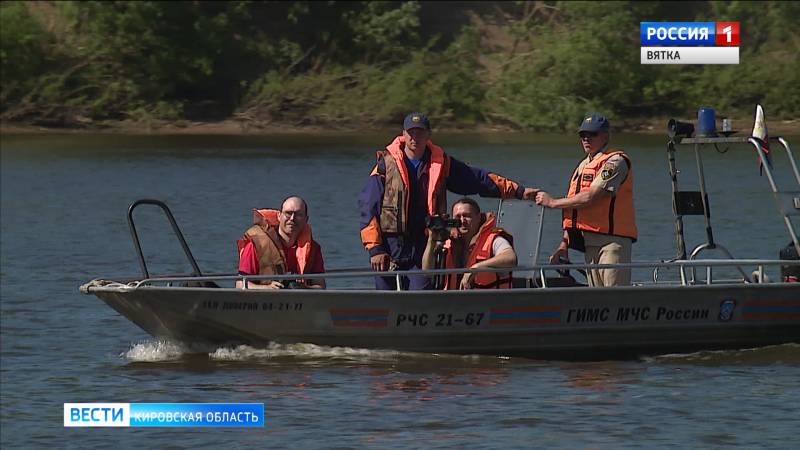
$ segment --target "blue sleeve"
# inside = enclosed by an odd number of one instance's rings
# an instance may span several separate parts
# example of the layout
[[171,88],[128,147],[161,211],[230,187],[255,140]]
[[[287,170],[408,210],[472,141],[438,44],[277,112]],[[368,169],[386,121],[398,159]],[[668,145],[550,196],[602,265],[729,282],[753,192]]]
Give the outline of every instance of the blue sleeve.
[[506,198],[516,198],[521,199],[525,187],[511,180],[481,168],[471,167],[451,157],[449,174],[447,178],[447,189],[452,192],[463,195],[472,195],[477,194],[483,197]]

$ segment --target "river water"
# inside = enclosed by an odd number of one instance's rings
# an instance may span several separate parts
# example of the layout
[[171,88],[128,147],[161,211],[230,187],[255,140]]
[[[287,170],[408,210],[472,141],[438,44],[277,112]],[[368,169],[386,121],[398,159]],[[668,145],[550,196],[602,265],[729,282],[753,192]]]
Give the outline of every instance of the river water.
[[[338,448],[689,447],[796,448],[800,417],[800,345],[664,356],[621,362],[572,363],[499,357],[420,354],[319,347],[305,344],[266,347],[202,348],[155,340],[94,297],[79,294],[77,286],[92,279],[139,276],[139,269],[125,220],[127,205],[139,198],[162,199],[171,207],[203,272],[230,273],[236,269],[236,240],[248,225],[251,208],[275,206],[290,193],[307,198],[315,237],[322,244],[327,268],[367,267],[367,258],[360,246],[356,196],[372,167],[375,153],[392,135],[292,135],[255,137],[191,136],[2,136],[0,347],[0,433],[2,448],[106,448],[110,447],[211,448],[227,447]],[[789,239],[752,149],[740,147],[703,150],[715,239],[739,258],[774,258]],[[64,402],[264,402],[267,426],[259,429],[98,429],[62,427]],[[435,140],[457,159],[563,195],[568,177],[581,154],[577,142],[555,135],[438,135]],[[640,260],[670,259],[676,255],[664,137],[621,136],[614,140],[633,157],[639,237],[633,256]],[[189,272],[163,217],[143,207],[136,217],[151,273]],[[681,189],[697,189],[696,168],[691,150],[678,154]],[[686,217],[688,249],[704,242],[704,223],[699,217]],[[557,216],[550,213],[545,229],[544,250],[554,249],[559,237]],[[774,158],[782,186],[790,186],[784,158]],[[483,208],[496,208],[496,200],[480,199]]]

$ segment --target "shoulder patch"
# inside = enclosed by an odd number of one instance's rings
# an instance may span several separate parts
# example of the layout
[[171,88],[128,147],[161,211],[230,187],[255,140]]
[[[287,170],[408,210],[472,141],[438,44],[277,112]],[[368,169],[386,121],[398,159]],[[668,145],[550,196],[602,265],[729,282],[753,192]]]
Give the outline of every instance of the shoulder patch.
[[629,157],[623,152],[619,150],[619,152],[610,157],[606,163],[612,163],[610,164],[620,165],[624,162],[628,168],[631,164]]
[[606,162],[603,166],[601,170],[601,177],[603,180],[607,180],[611,178],[616,172],[617,168],[616,164]]

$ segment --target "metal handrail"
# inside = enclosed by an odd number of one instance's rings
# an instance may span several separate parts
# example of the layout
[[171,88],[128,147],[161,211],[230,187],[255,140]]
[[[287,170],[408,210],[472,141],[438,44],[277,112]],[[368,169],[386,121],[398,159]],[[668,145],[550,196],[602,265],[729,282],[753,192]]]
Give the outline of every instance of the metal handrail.
[[[715,242],[712,231],[702,158],[699,149],[703,144],[750,144],[754,147],[768,180],[772,192],[776,199],[780,203],[778,196],[780,192],[775,181],[769,162],[763,148],[764,141],[753,136],[743,136],[739,137],[719,137],[671,138],[668,144],[668,154],[673,196],[678,193],[677,180],[678,171],[675,165],[675,145],[693,145],[696,159],[701,199],[706,229],[706,238],[707,242],[696,247],[692,253],[690,259],[696,257],[701,251],[709,249],[718,249],[726,254],[729,258],[733,258],[732,254],[724,247]],[[686,254],[682,217],[679,213],[675,197],[673,197],[673,214],[675,221],[678,252],[678,259],[686,259]],[[796,181],[800,186],[800,173],[788,143],[783,137],[775,137],[768,140],[778,142],[785,150]],[[796,251],[800,254],[800,242],[793,226],[791,219],[779,204],[786,227]],[[707,265],[707,284],[712,282],[711,267]],[[750,282],[749,278],[742,268],[738,268],[745,282]],[[686,284],[686,275],[681,267],[681,281]],[[695,281],[695,271],[692,267],[691,274],[691,284]],[[800,203],[800,199],[795,198],[795,208]],[[654,280],[657,280],[657,268],[654,272]]]
[[160,207],[169,221],[173,231],[180,243],[183,250],[193,269],[193,273],[198,277],[202,277],[202,273],[199,268],[172,213],[165,203],[161,201],[153,199],[141,199],[132,203],[128,208],[127,219],[128,224],[137,254],[144,279],[149,278],[149,274],[143,254],[140,242],[132,216],[134,209],[138,206],[144,204],[154,205]]
[[[758,155],[774,196],[780,192],[773,176],[767,157],[763,150],[760,139],[750,137],[748,140],[754,147]],[[777,138],[787,153],[790,163],[798,185],[800,185],[800,173],[794,159],[790,148],[787,142],[782,138]],[[787,214],[783,213],[783,219],[796,250],[800,255],[800,242],[794,228],[791,220]]]
[[[731,260],[735,259],[728,249],[720,244],[714,244],[706,243],[697,246],[692,252],[689,258],[691,260],[695,260],[695,257],[701,252],[705,250],[718,250],[720,251]],[[753,282],[750,278],[743,270],[740,266],[736,266],[736,268],[742,276],[745,282]],[[705,266],[707,271],[706,276],[707,284],[711,284],[712,276],[712,266]],[[696,279],[696,274],[694,266],[691,271],[691,284],[695,283]]]
[[[776,260],[742,259],[740,260],[679,260],[670,262],[658,261],[631,263],[607,264],[592,264],[588,263],[564,264],[555,265],[549,264],[508,268],[455,269],[416,270],[377,272],[367,269],[349,269],[331,273],[270,275],[235,275],[237,274],[208,276],[180,277],[162,277],[148,278],[136,281],[133,288],[150,285],[154,283],[174,283],[207,281],[264,280],[291,280],[311,278],[337,279],[382,276],[430,275],[491,272],[530,271],[589,268],[599,269],[620,268],[671,268],[717,266],[721,267],[732,266],[756,266],[762,274],[765,266],[800,266],[800,260]],[[763,283],[763,275],[758,282]]]
[[783,147],[786,152],[796,180],[799,186],[800,184],[800,170],[799,170],[790,147],[787,141],[782,137],[777,137],[776,139]]

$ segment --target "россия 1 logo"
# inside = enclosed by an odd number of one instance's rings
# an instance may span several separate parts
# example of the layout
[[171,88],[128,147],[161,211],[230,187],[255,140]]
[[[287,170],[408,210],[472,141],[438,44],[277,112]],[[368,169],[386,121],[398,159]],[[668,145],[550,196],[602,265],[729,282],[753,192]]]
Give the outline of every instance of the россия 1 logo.
[[641,64],[739,64],[740,22],[640,22]]

